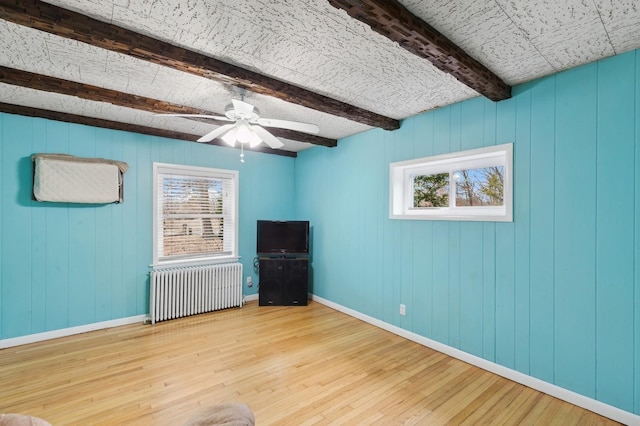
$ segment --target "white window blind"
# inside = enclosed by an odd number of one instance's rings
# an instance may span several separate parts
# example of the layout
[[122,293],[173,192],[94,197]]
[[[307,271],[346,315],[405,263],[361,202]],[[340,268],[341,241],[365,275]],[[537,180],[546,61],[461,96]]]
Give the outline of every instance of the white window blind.
[[233,171],[164,164],[154,164],[154,252],[154,263],[164,263],[194,261],[209,261],[219,259],[237,258],[237,172]]

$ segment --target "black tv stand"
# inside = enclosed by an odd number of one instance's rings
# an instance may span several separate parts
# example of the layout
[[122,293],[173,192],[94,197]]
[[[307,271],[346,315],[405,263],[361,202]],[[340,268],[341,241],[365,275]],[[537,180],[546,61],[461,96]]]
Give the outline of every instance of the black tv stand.
[[307,257],[295,257],[280,255],[273,257],[259,257],[259,306],[306,306],[308,303],[308,280],[309,270]]

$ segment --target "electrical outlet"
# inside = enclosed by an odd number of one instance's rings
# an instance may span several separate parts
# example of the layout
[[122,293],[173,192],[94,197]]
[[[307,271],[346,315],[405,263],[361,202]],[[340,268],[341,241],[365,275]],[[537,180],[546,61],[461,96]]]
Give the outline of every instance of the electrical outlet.
[[252,287],[253,283],[252,278],[251,276],[247,276],[246,280],[247,286],[248,287]]
[[400,315],[405,315],[406,313],[406,306],[404,304],[400,304]]

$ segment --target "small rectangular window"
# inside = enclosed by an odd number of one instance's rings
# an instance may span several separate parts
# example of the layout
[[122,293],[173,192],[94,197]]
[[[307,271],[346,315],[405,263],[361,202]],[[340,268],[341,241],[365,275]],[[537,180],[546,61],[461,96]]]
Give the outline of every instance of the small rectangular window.
[[390,219],[456,220],[491,221],[512,221],[512,143],[496,146],[394,163],[390,164]]
[[199,262],[237,258],[237,172],[233,171],[154,163],[154,264],[165,264],[188,261]]

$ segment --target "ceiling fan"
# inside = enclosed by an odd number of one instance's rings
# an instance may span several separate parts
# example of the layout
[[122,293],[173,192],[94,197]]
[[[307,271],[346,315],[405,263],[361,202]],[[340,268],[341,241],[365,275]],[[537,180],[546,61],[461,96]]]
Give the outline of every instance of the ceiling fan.
[[243,145],[248,143],[250,147],[255,147],[264,141],[270,148],[277,149],[283,147],[283,143],[263,127],[270,127],[288,129],[313,134],[317,134],[319,130],[318,125],[284,120],[261,118],[258,109],[243,100],[232,99],[232,103],[225,108],[225,116],[221,116],[201,114],[158,114],[156,115],[193,118],[205,118],[231,122],[232,123],[220,126],[198,139],[198,142],[209,142],[219,137],[232,147],[237,142]]

